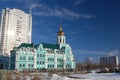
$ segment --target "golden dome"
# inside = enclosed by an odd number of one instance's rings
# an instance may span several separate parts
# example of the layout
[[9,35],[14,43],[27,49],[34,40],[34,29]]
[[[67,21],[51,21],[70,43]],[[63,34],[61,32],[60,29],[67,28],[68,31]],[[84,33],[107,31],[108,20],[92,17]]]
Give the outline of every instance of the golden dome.
[[60,30],[58,32],[58,36],[64,36],[64,32],[62,30],[62,25],[60,23]]

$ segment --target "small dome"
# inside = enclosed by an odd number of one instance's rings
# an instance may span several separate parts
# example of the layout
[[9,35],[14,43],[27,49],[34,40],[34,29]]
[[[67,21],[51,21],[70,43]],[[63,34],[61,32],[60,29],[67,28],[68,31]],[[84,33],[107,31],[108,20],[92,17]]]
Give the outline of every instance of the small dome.
[[58,31],[58,36],[64,36],[64,32],[62,31]]
[[58,32],[58,36],[64,36],[64,32],[62,30],[62,25],[60,25],[60,30]]

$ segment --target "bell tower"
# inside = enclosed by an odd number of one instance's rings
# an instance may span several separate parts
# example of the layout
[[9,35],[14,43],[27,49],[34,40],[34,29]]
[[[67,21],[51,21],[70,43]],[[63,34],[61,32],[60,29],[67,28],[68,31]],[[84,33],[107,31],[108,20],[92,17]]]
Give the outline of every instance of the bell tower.
[[62,30],[62,24],[60,24],[60,28],[58,32],[57,39],[57,43],[60,44],[65,44],[66,42],[65,38],[64,33]]

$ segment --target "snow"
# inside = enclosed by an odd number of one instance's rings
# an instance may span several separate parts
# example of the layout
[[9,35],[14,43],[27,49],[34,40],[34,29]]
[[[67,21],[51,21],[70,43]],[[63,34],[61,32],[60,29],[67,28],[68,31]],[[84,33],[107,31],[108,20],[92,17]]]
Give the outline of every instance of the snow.
[[[118,73],[96,73],[82,74],[74,74],[66,76],[64,75],[62,76],[57,74],[53,74],[49,75],[48,73],[33,73],[25,76],[24,75],[20,75],[20,80],[25,80],[23,79],[27,80],[31,80],[36,76],[40,77],[41,78],[43,79],[41,80],[120,80],[120,74]],[[12,75],[13,80],[15,80],[16,76],[17,75]]]
[[[120,80],[120,74],[114,73],[98,73],[100,74],[95,73],[92,73],[88,74],[78,74],[72,75],[70,76],[77,77],[85,77],[89,79],[87,80]],[[86,80],[85,78],[84,80]]]
[[[78,78],[80,79],[78,79],[70,78],[66,76],[60,76],[56,74],[53,74],[51,80],[92,80],[90,79],[85,78],[87,79]],[[76,77],[77,77],[77,76],[76,75]]]

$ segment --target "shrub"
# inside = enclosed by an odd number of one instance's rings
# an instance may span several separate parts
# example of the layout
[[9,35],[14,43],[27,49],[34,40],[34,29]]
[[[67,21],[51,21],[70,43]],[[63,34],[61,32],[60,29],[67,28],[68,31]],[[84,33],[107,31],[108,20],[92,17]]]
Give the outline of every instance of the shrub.
[[7,73],[6,76],[6,80],[12,80],[12,76],[11,73]]
[[36,76],[31,80],[43,80],[43,79],[37,76]]

